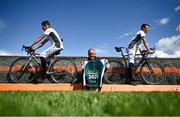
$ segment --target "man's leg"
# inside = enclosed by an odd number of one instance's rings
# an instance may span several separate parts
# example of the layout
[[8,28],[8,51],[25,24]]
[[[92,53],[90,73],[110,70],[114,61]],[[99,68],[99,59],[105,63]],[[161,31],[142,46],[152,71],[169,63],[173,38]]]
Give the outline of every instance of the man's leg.
[[136,81],[135,75],[134,72],[134,63],[129,63],[128,73],[130,81],[131,80],[132,81]]
[[49,47],[49,48],[45,50],[40,54],[42,57],[40,57],[42,66],[42,77],[46,77],[47,65],[49,62],[49,56],[50,56],[53,49],[53,46]]
[[46,68],[48,64],[48,67],[50,63],[52,58],[53,58],[53,57],[55,53],[56,52],[62,49],[58,48],[57,48],[53,46],[50,47],[44,51],[40,54],[42,57],[42,64],[44,69],[43,70],[44,73],[46,73],[46,69],[47,70]]
[[135,55],[135,51],[132,47],[132,49],[129,49],[128,52],[128,59],[129,65],[127,73],[128,73],[128,81],[130,82],[131,81],[135,81],[136,79],[134,73],[134,67]]
[[40,57],[42,68],[42,75],[41,75],[43,78],[46,77],[46,66],[47,68],[46,63],[46,59],[44,57]]

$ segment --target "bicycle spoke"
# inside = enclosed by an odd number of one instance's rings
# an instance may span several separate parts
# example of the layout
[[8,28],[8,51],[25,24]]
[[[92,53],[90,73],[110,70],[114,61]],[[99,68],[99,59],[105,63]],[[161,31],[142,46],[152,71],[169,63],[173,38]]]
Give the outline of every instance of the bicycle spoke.
[[107,71],[108,73],[106,80],[108,80],[105,82],[109,83],[116,84],[121,84],[125,82],[126,75],[126,71],[124,67],[124,64],[116,61],[111,61],[109,62],[111,67],[110,71]]
[[50,79],[49,77],[50,82],[59,83],[69,83],[73,81],[73,77],[74,78],[76,77],[76,73],[77,69],[75,65],[72,60],[66,60],[58,59],[60,60],[56,60],[52,65],[49,70],[50,74],[51,72],[50,77]]
[[148,84],[159,84],[163,82],[164,78],[164,70],[162,66],[158,63],[152,62],[148,63],[150,64],[146,63],[143,63],[142,67],[141,65],[141,69],[140,71],[141,77],[144,82]]
[[35,78],[37,70],[37,66],[35,62],[30,60],[29,58],[20,58],[16,60],[11,64],[9,73],[10,77],[7,79],[11,82],[15,82],[22,83],[30,82]]

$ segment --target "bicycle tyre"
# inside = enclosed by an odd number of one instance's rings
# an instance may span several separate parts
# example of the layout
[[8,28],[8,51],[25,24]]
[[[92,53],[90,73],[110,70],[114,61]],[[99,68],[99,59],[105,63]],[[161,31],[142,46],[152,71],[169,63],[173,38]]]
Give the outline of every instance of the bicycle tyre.
[[8,82],[17,83],[28,83],[30,82],[36,77],[37,73],[37,65],[38,67],[37,63],[32,60],[31,60],[23,72],[23,67],[25,66],[29,59],[30,58],[21,57],[23,58],[19,58],[14,61],[10,66],[9,72],[8,74],[9,78],[8,76]]
[[109,84],[123,84],[126,80],[126,72],[125,65],[121,62],[115,61],[111,61],[109,62],[111,69],[110,67],[110,71],[106,71],[108,72],[106,77],[104,77],[104,81],[108,83]]
[[165,79],[164,69],[162,65],[160,63],[156,62],[149,62],[149,64],[153,71],[153,73],[151,73],[150,68],[149,68],[147,63],[145,61],[141,66],[140,71],[140,75],[142,80],[147,84],[155,84],[153,85],[157,84],[161,84]]
[[75,77],[76,79],[77,72],[77,68],[75,64],[72,60],[58,59],[56,60],[55,60],[53,64],[50,67],[49,71],[52,72],[56,72],[58,73],[51,74],[49,78],[49,81],[55,83],[70,83],[72,82]]

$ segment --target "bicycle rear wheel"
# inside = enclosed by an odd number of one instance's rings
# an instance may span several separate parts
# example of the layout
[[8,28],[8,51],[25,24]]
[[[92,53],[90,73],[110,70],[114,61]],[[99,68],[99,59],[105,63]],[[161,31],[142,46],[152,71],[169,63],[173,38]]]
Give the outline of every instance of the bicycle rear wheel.
[[49,78],[49,81],[55,83],[70,83],[72,82],[75,77],[76,79],[77,69],[75,63],[71,60],[59,59],[55,61],[50,67],[49,72],[51,72],[51,74]]
[[141,78],[145,83],[150,84],[160,84],[164,81],[165,77],[164,70],[163,66],[159,63],[155,62],[149,62],[149,64],[148,64],[145,62],[144,62],[141,67],[140,70],[140,74]]
[[104,78],[105,82],[112,84],[121,84],[125,82],[126,78],[126,70],[123,63],[121,62],[115,61],[111,61],[109,62],[111,67],[109,71],[107,71],[108,73],[106,74],[109,74],[105,77]]
[[35,77],[37,73],[37,63],[36,63],[32,60],[29,61],[29,58],[23,58],[25,57],[21,58],[20,58],[14,61],[11,65],[9,70],[9,74],[7,75],[9,75],[8,80],[9,82],[18,83],[28,83],[32,81]]

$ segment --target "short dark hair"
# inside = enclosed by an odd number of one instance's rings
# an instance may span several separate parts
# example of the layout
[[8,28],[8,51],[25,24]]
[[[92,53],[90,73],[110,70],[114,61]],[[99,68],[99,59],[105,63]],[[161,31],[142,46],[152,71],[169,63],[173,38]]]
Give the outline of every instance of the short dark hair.
[[143,28],[149,28],[151,26],[148,24],[142,24],[141,26],[141,30]]
[[50,26],[50,22],[47,20],[43,21],[42,20],[41,25],[46,25]]

